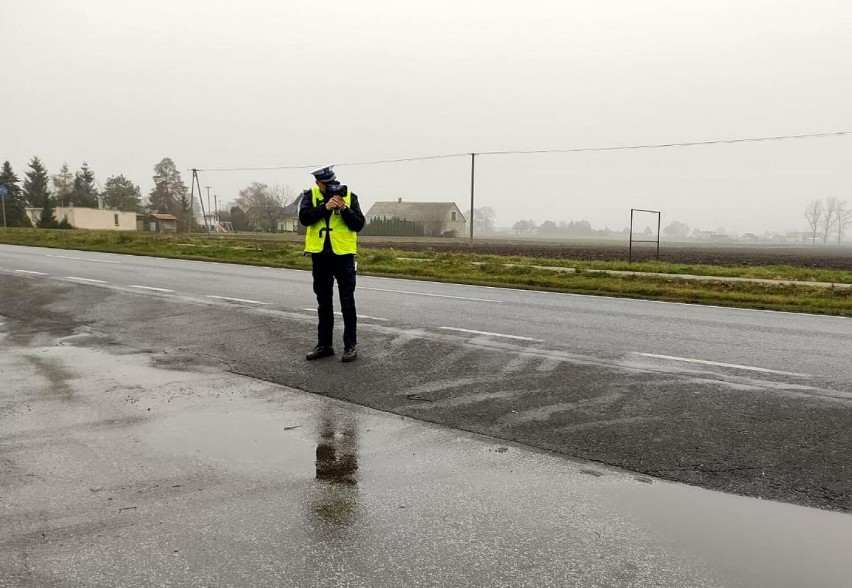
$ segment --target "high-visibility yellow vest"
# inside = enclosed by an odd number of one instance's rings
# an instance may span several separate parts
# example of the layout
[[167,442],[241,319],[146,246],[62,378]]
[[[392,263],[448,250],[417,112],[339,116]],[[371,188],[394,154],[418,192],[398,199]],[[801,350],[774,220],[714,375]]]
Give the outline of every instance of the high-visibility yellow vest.
[[[330,233],[330,239],[333,252],[338,255],[353,254],[357,253],[357,233],[348,228],[341,215],[332,213],[326,226],[325,218],[307,227],[306,232],[305,252],[314,253],[322,252],[324,245],[326,228]],[[312,203],[314,207],[325,200],[318,186],[314,186],[311,191],[312,197]],[[351,201],[351,191],[347,190],[347,194],[343,199],[348,208]]]

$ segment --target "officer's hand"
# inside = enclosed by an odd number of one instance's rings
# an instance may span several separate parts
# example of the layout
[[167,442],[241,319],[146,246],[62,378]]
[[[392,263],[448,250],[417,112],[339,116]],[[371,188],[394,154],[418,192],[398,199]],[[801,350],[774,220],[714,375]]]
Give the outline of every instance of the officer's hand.
[[331,199],[325,203],[325,208],[328,210],[332,210],[338,207],[334,201],[334,198],[333,198]]
[[332,202],[335,203],[335,207],[339,209],[341,209],[345,208],[345,203],[341,197],[337,196],[332,197]]

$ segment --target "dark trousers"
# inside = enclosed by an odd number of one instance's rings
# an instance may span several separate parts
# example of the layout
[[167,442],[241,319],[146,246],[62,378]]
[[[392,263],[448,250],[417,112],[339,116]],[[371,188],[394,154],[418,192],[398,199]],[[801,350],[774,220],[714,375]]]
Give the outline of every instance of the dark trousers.
[[332,253],[314,253],[312,257],[313,288],[318,300],[318,345],[332,347],[334,319],[333,306],[333,291],[334,281],[337,280],[341,308],[344,324],[343,342],[345,349],[354,346],[357,342],[357,320],[354,294],[356,283],[356,276],[354,255],[336,255]]

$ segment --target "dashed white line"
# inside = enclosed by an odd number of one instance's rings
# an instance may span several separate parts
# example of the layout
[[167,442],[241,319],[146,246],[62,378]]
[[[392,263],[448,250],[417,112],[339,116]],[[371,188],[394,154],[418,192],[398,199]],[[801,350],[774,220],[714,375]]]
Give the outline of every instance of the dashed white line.
[[808,374],[804,374],[782,371],[765,368],[705,360],[657,354],[643,353],[633,353],[636,355],[652,358],[707,365],[759,372],[764,373],[768,373],[798,377],[812,377]]
[[366,287],[362,287],[358,290],[367,290],[387,292],[406,294],[418,295],[422,296],[444,298],[465,300],[472,301],[483,302],[502,303],[503,301],[499,300],[468,297],[437,294],[403,290],[387,289]]
[[506,334],[467,329],[442,326],[438,328],[442,330],[447,330],[460,332],[487,336],[507,338],[516,340],[520,340],[536,342],[540,342],[543,340],[528,337]]
[[106,260],[87,258],[83,258],[68,256],[47,254],[46,257],[65,259],[87,261],[92,262],[114,264],[119,264],[122,262],[111,260]]
[[15,271],[15,272],[33,275],[47,275],[46,273],[37,271],[25,270],[18,269],[13,271]]
[[[389,319],[380,317],[376,317],[368,315],[364,315],[358,314],[357,318],[372,320],[381,321],[389,321]],[[316,308],[306,308],[302,310],[313,312],[317,310]],[[341,312],[334,312],[335,315],[343,317]]]
[[211,295],[207,295],[207,298],[223,300],[235,302],[246,303],[251,304],[266,305],[270,303],[260,301],[230,297]]
[[147,290],[166,293],[173,293],[174,290],[162,288],[144,286],[140,285],[131,285],[128,287]]
[[81,277],[70,276],[66,276],[66,279],[81,281],[92,283],[106,283],[106,281],[102,280],[85,278]]

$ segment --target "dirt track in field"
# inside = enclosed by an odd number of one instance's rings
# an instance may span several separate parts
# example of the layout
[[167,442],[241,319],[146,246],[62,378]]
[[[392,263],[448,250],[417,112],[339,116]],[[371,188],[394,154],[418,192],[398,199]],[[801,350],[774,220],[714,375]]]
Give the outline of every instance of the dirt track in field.
[[[843,270],[852,271],[852,247],[795,245],[662,244],[660,251],[660,260],[672,263],[726,265],[787,265],[799,267]],[[479,241],[472,246],[466,243],[435,240],[425,241],[382,240],[375,238],[361,241],[365,246],[404,249],[410,251],[469,252],[499,255],[513,255],[544,258],[615,261],[628,259],[628,245],[563,243]],[[634,261],[654,260],[655,246],[634,245],[633,256]]]

